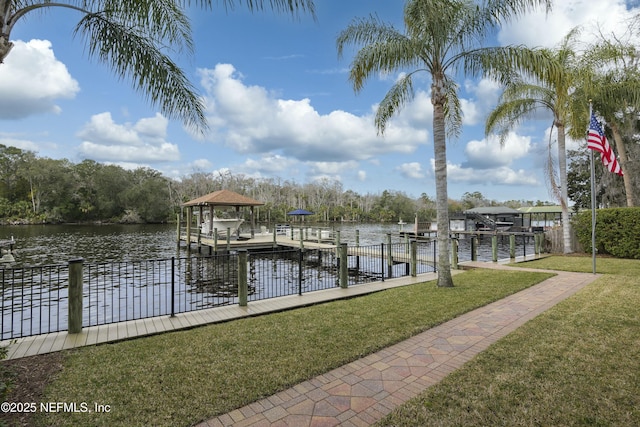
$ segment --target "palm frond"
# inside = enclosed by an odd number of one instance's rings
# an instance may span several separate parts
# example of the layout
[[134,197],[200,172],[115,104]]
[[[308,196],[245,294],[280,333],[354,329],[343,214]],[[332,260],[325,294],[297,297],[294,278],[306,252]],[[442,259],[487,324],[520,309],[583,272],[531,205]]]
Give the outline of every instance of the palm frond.
[[110,20],[100,13],[86,15],[76,26],[75,34],[79,34],[85,39],[90,57],[95,57],[101,62],[111,67],[114,73],[121,79],[130,79],[134,88],[154,105],[159,105],[161,110],[167,117],[180,119],[189,127],[203,131],[207,128],[203,102],[198,96],[195,89],[179,67],[152,42],[147,36],[121,23]]
[[301,13],[307,13],[316,19],[316,12],[314,0],[227,0],[181,0],[187,5],[192,3],[209,8],[213,8],[215,4],[222,3],[225,10],[233,10],[242,5],[252,11],[262,11],[268,8],[280,13],[287,13],[297,17]]
[[377,109],[375,117],[375,122],[376,128],[379,134],[384,134],[388,122],[391,118],[397,112],[409,101],[413,98],[414,94],[412,79],[412,74],[408,74],[399,79],[391,88],[384,97]]
[[450,77],[445,75],[445,93],[446,101],[444,105],[444,112],[446,121],[445,126],[446,132],[448,137],[453,137],[457,138],[460,134],[462,125],[462,109],[458,93],[459,85]]
[[[189,19],[180,3],[174,0],[139,0],[133,1],[111,0],[104,0],[97,2],[87,2],[93,5],[92,10],[96,13],[102,14],[107,20],[117,22],[124,26],[133,29],[142,29],[147,36],[157,42],[163,43],[167,47],[180,51],[184,45],[191,53],[193,49],[193,43]],[[101,3],[98,7],[97,3]]]
[[352,62],[349,78],[353,85],[356,92],[362,89],[366,81],[372,74],[381,72],[387,74],[397,69],[417,64],[415,46],[410,39],[398,31],[391,25],[383,23],[375,15],[368,18],[355,20],[344,30],[339,35],[336,42],[339,58],[343,55],[346,46],[361,46]]
[[543,107],[535,98],[522,98],[500,103],[491,112],[487,118],[485,126],[485,134],[498,133],[500,144],[504,144],[509,133],[513,129],[527,118],[531,117],[538,109]]
[[496,25],[509,21],[518,16],[543,7],[548,14],[552,9],[553,1],[551,0],[521,0],[517,1],[511,0],[489,0],[486,1],[483,9],[484,13],[494,18],[496,22]]

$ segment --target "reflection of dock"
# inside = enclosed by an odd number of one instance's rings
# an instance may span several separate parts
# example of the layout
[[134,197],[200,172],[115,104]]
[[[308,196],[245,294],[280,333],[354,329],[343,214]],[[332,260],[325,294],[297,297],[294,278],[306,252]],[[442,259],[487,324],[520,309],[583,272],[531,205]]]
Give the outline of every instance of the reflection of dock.
[[15,243],[13,237],[9,240],[0,240],[0,263],[9,262],[15,262],[15,259],[13,255],[13,250]]

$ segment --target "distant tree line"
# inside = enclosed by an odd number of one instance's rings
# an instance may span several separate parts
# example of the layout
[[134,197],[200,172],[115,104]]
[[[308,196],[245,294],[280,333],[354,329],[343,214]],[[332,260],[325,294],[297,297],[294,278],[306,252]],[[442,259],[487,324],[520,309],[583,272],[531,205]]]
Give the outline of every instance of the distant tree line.
[[[359,194],[351,190],[345,190],[339,181],[326,179],[303,184],[277,178],[258,179],[228,172],[215,174],[196,172],[178,179],[171,179],[150,168],[125,169],[119,166],[104,164],[91,160],[74,163],[66,159],[56,160],[38,156],[33,152],[0,144],[0,220],[4,223],[47,223],[80,222],[156,223],[174,221],[184,202],[224,188],[266,203],[256,210],[258,222],[288,222],[287,212],[300,207],[314,212],[314,220],[322,222],[341,221],[366,222],[412,222],[417,214],[421,222],[435,219],[435,201],[425,193],[415,199],[400,191],[386,190],[376,194]],[[449,209],[454,212],[480,206],[503,204],[514,207],[545,204],[541,202],[518,200],[500,203],[487,199],[480,192],[464,193],[462,200],[450,200]]]

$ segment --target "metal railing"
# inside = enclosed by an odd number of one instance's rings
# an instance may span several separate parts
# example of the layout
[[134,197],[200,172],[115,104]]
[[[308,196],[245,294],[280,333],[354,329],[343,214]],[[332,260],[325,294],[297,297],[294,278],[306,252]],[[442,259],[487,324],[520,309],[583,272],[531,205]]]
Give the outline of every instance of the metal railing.
[[435,241],[429,242],[399,243],[352,247],[332,249],[296,249],[246,253],[246,277],[241,277],[238,252],[217,255],[121,262],[85,263],[77,259],[65,265],[0,269],[0,276],[2,280],[1,340],[75,329],[71,324],[79,305],[77,324],[79,328],[174,314],[239,303],[239,286],[246,284],[248,302],[333,288],[357,285],[398,277],[435,271]]

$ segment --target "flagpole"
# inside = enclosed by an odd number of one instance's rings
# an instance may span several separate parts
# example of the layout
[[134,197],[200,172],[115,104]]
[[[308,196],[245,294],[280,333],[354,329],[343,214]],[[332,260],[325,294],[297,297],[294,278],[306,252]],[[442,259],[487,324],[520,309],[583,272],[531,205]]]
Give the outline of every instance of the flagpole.
[[[592,233],[591,237],[592,255],[592,270],[593,274],[596,274],[596,203],[595,180],[594,150],[588,150],[590,154],[590,167],[591,189],[591,200],[592,222]],[[589,111],[589,120],[591,120],[592,114],[592,105],[590,100]],[[587,132],[587,139],[588,137],[588,130]]]

